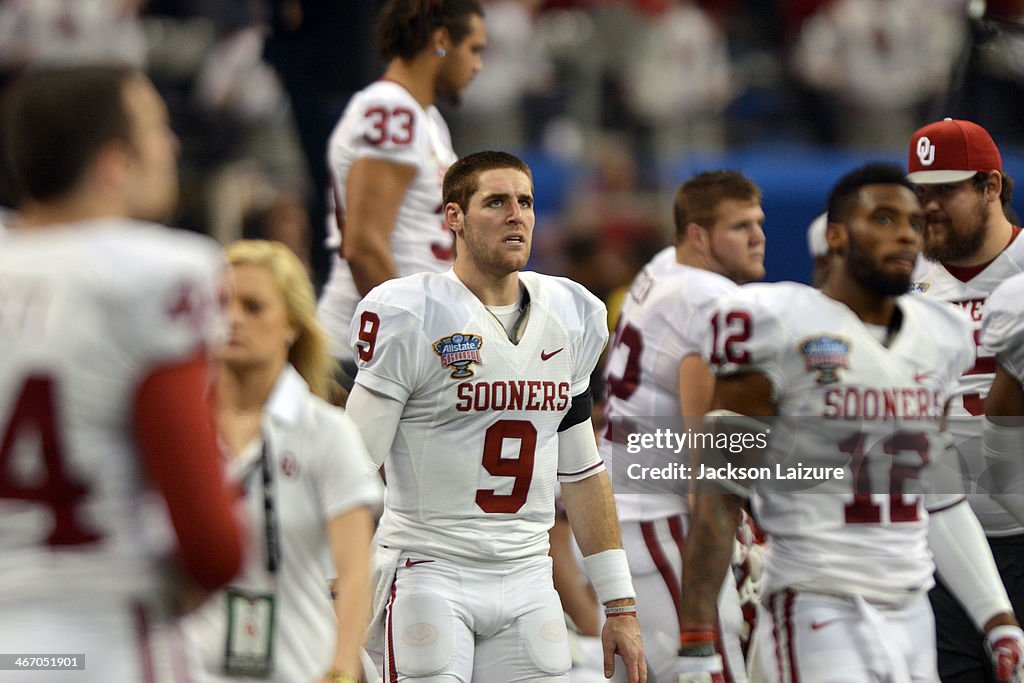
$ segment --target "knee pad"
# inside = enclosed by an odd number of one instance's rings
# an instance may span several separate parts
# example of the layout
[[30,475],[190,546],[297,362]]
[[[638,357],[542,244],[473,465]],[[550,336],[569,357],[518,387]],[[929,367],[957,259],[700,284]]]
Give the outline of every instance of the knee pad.
[[455,641],[455,617],[447,603],[436,595],[428,593],[411,593],[407,595],[399,595],[392,606],[390,632],[397,671],[405,676],[420,677],[437,675],[449,667],[454,657]]
[[[523,638],[528,656],[539,671],[549,675],[559,675],[567,673],[572,665],[571,653],[569,648],[564,614],[560,608],[556,609],[550,604],[543,608],[529,612],[520,618],[520,634]],[[559,604],[555,595],[555,605]]]

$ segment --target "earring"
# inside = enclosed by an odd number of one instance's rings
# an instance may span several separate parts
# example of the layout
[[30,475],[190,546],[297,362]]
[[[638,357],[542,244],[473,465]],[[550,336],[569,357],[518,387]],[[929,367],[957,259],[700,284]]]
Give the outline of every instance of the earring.
[[446,55],[446,50],[443,48],[438,48],[436,51],[437,56],[440,58],[444,58]]

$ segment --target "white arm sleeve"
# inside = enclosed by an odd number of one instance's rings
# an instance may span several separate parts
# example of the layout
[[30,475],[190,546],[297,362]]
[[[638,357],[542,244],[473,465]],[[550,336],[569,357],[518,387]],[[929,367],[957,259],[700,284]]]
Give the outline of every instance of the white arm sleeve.
[[371,461],[378,467],[382,465],[391,448],[405,405],[396,400],[370,390],[357,383],[352,389],[346,405],[346,413],[357,426],[365,444]]
[[557,473],[559,482],[574,482],[582,480],[594,475],[606,469],[598,451],[594,434],[592,420],[588,419],[558,433],[558,469]]
[[983,431],[983,451],[986,464],[997,476],[992,477],[993,491],[990,496],[1002,505],[1019,523],[1024,524],[1024,461],[1021,456],[1024,451],[1024,429],[1020,426],[1003,426],[986,418]]
[[979,630],[983,629],[986,622],[998,613],[1013,611],[980,524],[965,501],[929,516],[929,543],[939,575],[969,615]]

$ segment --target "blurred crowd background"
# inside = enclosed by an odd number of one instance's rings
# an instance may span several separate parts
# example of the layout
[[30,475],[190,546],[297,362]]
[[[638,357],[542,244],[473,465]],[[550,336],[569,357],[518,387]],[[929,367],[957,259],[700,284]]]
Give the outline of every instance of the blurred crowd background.
[[[484,0],[489,40],[483,70],[456,107],[441,103],[459,155],[490,147],[519,153],[534,169],[539,218],[532,267],[580,280],[601,297],[626,283],[654,252],[671,241],[671,196],[680,181],[707,168],[740,168],[765,190],[768,280],[808,280],[810,267],[804,239],[807,224],[822,210],[828,186],[855,164],[874,158],[906,163],[907,140],[916,127],[946,115],[984,124],[1003,151],[1006,171],[1020,181],[1024,174],[1024,0]],[[322,242],[326,177],[324,141],[351,95],[383,72],[373,36],[378,0],[0,0],[0,80],[8,80],[27,64],[119,58],[146,67],[167,100],[182,147],[182,203],[175,224],[229,241],[241,236],[274,237],[292,246],[322,283],[328,263]]]

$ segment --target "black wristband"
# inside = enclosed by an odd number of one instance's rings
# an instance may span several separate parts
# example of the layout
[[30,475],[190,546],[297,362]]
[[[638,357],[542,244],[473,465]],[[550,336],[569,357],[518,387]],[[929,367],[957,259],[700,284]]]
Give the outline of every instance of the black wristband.
[[716,651],[714,643],[705,643],[701,644],[688,645],[679,649],[678,654],[680,656],[691,657],[707,657],[715,655]]

